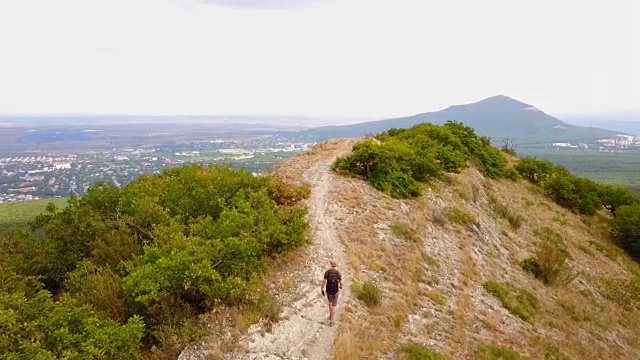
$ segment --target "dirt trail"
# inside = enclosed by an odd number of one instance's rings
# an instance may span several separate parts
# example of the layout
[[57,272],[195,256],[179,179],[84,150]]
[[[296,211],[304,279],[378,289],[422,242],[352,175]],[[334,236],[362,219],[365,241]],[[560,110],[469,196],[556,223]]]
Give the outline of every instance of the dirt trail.
[[[348,270],[345,250],[336,234],[338,210],[329,200],[335,175],[331,171],[330,167],[335,158],[348,152],[352,146],[352,141],[343,141],[332,145],[327,149],[320,150],[317,154],[306,155],[298,159],[293,159],[282,171],[288,173],[309,184],[311,188],[311,195],[306,201],[309,211],[309,219],[311,227],[309,251],[306,259],[301,259],[301,265],[296,272],[294,282],[296,301],[284,305],[282,320],[275,324],[271,332],[262,335],[257,326],[251,329],[245,338],[240,341],[240,354],[231,356],[230,359],[242,360],[257,359],[294,359],[325,360],[331,358],[335,335],[340,323],[341,310],[350,298],[349,290],[350,276]],[[338,261],[345,285],[341,291],[336,316],[337,323],[332,327],[328,326],[328,314],[326,298],[321,295],[319,287],[323,272],[328,268],[328,261],[333,258]]]

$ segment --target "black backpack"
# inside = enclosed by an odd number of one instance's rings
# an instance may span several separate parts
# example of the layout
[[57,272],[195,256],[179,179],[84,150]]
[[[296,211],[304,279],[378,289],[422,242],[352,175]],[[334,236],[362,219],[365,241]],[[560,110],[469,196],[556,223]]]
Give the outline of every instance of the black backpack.
[[326,290],[328,294],[332,295],[337,293],[338,291],[338,285],[339,275],[338,271],[333,269],[329,269],[328,271],[327,269],[327,281]]

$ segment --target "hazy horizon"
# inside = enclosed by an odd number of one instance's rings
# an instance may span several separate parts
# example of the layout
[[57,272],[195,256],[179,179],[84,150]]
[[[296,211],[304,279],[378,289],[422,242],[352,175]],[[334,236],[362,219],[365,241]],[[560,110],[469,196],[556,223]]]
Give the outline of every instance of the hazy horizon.
[[392,118],[440,110],[452,105],[472,103],[500,93],[533,105],[550,114],[585,113],[640,112],[640,18],[640,2],[629,0],[602,2],[555,1],[517,2],[503,0],[463,1],[429,4],[420,0],[287,0],[283,1],[257,0],[25,0],[0,3],[0,99],[0,114],[58,114],[62,113],[144,115],[301,116],[341,118]]

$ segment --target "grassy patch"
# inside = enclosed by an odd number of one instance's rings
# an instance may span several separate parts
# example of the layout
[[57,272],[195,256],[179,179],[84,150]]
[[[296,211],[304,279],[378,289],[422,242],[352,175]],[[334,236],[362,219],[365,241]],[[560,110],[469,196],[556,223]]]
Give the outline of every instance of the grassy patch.
[[358,341],[351,331],[342,331],[339,335],[335,343],[335,360],[350,360],[356,358],[358,353],[357,345]]
[[431,290],[427,292],[426,295],[430,300],[439,305],[442,306],[446,303],[439,293],[434,290]]
[[352,290],[358,299],[370,307],[374,307],[379,305],[381,301],[382,294],[380,289],[374,283],[370,281],[365,281],[362,285],[359,281],[355,280],[352,284]]
[[499,346],[490,344],[484,344],[479,346],[478,353],[478,359],[481,360],[527,360],[527,358],[515,351],[509,348]]
[[449,207],[445,212],[445,216],[452,222],[464,226],[479,226],[479,224],[473,215],[463,210],[456,207]]
[[481,194],[482,193],[481,190],[480,186],[478,184],[472,183],[471,185],[472,195],[472,199],[474,203],[476,203],[480,200]]
[[569,356],[565,355],[557,346],[545,340],[538,336],[534,336],[531,341],[533,345],[540,348],[544,360],[573,360]]
[[422,243],[421,238],[417,235],[415,230],[408,225],[403,223],[393,223],[390,228],[393,234],[410,242],[415,243]]
[[288,290],[292,288],[293,284],[293,283],[290,277],[289,278],[288,276],[283,279],[283,286],[285,290]]
[[619,305],[624,309],[628,311],[633,309],[640,310],[640,276],[635,276],[630,279],[612,278],[603,278],[600,282],[600,287],[602,292],[605,297]]
[[418,343],[413,342],[409,342],[401,346],[400,351],[400,359],[405,360],[447,360],[447,358],[434,350],[428,348]]
[[614,246],[607,246],[599,242],[591,240],[589,243],[592,246],[599,252],[606,256],[608,258],[614,261],[617,261],[619,257],[623,255],[623,251],[621,249],[613,247]]
[[275,299],[263,292],[262,292],[255,303],[242,306],[236,314],[235,319],[236,328],[243,332],[245,330],[250,326],[259,322],[262,320],[264,325],[263,330],[267,332],[271,332],[273,324],[274,324],[280,320],[280,316],[282,312],[282,307]]
[[527,291],[508,284],[502,284],[496,281],[491,280],[484,283],[484,287],[487,292],[499,299],[504,307],[515,316],[527,322],[532,322],[539,309],[539,304],[537,299],[534,295]]
[[456,189],[455,192],[458,196],[461,199],[465,201],[469,201],[470,200],[469,196],[464,190],[460,189]]
[[583,307],[578,306],[572,299],[568,298],[562,298],[558,300],[558,303],[563,310],[575,321],[586,321],[591,322],[595,321],[595,317],[591,314]]
[[397,313],[391,316],[391,322],[393,325],[395,329],[399,329],[402,325],[404,322],[406,317],[406,313],[403,311],[398,311]]
[[423,254],[423,257],[426,263],[431,267],[438,267],[438,263],[436,259],[429,255],[425,254]]
[[370,268],[373,270],[381,272],[385,272],[386,271],[386,267],[381,264],[377,262],[374,261],[370,264]]
[[562,242],[562,237],[558,232],[551,228],[546,226],[538,229],[534,230],[534,235],[535,235],[542,240],[545,240],[553,242],[557,244],[561,244]]
[[524,221],[524,217],[516,213],[507,206],[499,202],[495,195],[490,194],[488,198],[490,207],[495,214],[501,218],[507,220],[511,227],[516,230],[520,228]]
[[47,199],[22,201],[13,203],[0,204],[0,225],[3,225],[23,222],[31,220],[44,211],[47,206],[51,201],[57,208],[64,208],[68,199],[66,198],[49,198]]
[[448,223],[447,218],[443,211],[434,211],[434,212],[432,215],[432,221],[436,224],[440,226],[444,226]]
[[534,256],[528,258],[521,262],[521,266],[524,270],[530,273],[547,285],[562,284],[567,284],[575,278],[575,274],[572,273],[568,263],[569,254],[565,247],[559,234],[550,228],[545,227],[534,232],[541,240],[537,245]]

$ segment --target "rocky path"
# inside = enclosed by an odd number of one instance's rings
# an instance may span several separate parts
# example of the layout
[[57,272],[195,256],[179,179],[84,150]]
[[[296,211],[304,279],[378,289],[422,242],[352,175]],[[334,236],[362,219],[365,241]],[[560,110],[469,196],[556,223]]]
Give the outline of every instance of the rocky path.
[[[307,202],[311,227],[311,237],[307,259],[300,259],[303,264],[295,274],[296,301],[289,304],[283,304],[282,320],[275,324],[270,333],[261,334],[258,328],[252,329],[240,342],[240,353],[229,358],[237,360],[272,359],[292,359],[325,360],[331,358],[333,344],[340,321],[341,309],[350,297],[349,290],[350,277],[347,270],[345,250],[336,234],[338,210],[330,203],[330,197],[334,176],[330,167],[335,158],[348,152],[351,147],[351,142],[341,142],[326,150],[322,150],[319,154],[306,156],[301,159],[293,159],[286,172],[302,174],[302,179],[311,186],[311,194]],[[328,326],[328,312],[326,298],[320,294],[320,284],[324,271],[328,268],[330,259],[335,259],[343,276],[344,287],[341,292],[336,317],[337,323],[332,327]]]

